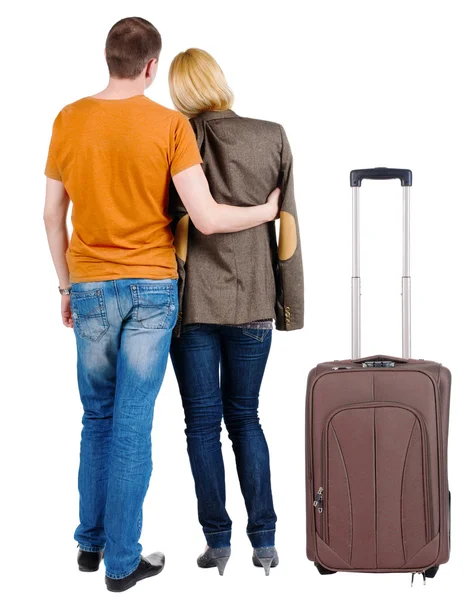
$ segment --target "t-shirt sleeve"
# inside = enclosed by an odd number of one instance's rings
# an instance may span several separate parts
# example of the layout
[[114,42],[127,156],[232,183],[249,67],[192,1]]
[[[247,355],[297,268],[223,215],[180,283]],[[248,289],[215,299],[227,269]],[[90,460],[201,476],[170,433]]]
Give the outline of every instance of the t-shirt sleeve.
[[57,151],[59,139],[60,119],[61,112],[56,118],[53,127],[45,170],[44,173],[47,177],[57,180],[62,181],[62,177],[58,163]]
[[170,173],[172,177],[184,170],[195,165],[203,163],[194,132],[187,118],[178,112],[178,117],[175,121],[174,128],[172,134],[172,151],[170,165]]

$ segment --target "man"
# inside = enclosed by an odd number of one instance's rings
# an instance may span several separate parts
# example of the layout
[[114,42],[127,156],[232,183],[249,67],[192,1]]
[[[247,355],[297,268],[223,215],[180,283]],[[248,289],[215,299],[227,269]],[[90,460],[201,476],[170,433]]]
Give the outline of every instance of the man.
[[[278,213],[278,190],[273,191],[265,205],[248,208],[219,205],[211,198],[193,131],[186,118],[149,100],[143,93],[155,78],[161,46],[161,35],[151,23],[136,17],[119,20],[108,34],[105,53],[110,75],[109,84],[103,91],[64,107],[55,120],[46,168],[47,184],[44,216],[50,249],[59,280],[63,324],[74,328],[78,355],[78,384],[84,410],[79,472],[80,522],[74,536],[79,545],[78,562],[81,571],[96,571],[104,554],[107,589],[122,592],[143,579],[158,574],[164,567],[164,556],[160,552],[142,558],[140,541],[142,508],[152,468],[150,441],[154,404],[164,376],[171,337],[178,311],[176,262],[166,205],[171,177],[195,226],[204,234],[239,231],[273,220]],[[66,221],[69,202],[73,202],[73,233],[69,242]]]

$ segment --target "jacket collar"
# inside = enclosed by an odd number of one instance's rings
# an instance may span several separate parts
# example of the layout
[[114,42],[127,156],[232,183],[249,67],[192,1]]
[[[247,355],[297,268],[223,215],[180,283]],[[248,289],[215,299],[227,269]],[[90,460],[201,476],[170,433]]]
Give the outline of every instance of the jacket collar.
[[238,116],[234,111],[230,110],[225,110],[223,111],[208,111],[201,113],[193,118],[196,119],[200,118],[205,121],[209,121],[209,120],[238,117]]

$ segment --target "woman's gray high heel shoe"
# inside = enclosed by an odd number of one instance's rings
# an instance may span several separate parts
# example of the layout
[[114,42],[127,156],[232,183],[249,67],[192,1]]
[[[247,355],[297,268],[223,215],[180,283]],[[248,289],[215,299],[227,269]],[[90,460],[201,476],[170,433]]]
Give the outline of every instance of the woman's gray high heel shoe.
[[207,547],[204,553],[199,556],[197,560],[197,563],[200,568],[205,568],[218,567],[219,575],[222,576],[231,553],[231,549],[229,546],[222,548],[215,548]]
[[268,576],[270,572],[270,568],[276,567],[279,563],[278,553],[274,546],[269,547],[255,548],[253,554],[252,558],[254,566],[263,567],[265,572],[265,575]]

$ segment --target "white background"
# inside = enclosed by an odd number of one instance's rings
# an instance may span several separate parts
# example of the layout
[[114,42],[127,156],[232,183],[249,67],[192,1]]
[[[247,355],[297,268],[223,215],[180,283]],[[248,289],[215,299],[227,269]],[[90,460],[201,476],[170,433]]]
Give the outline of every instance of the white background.
[[[78,573],[73,532],[77,524],[77,474],[81,410],[75,379],[74,333],[61,325],[56,281],[43,229],[44,166],[53,118],[64,105],[102,89],[108,83],[103,48],[108,29],[121,17],[139,15],[152,21],[163,35],[163,48],[157,80],[148,93],[152,99],[171,107],[167,84],[167,69],[175,53],[196,45],[212,53],[223,68],[236,97],[235,110],[240,115],[278,121],[285,126],[295,157],[295,179],[306,274],[306,328],[296,333],[276,333],[261,396],[261,417],[270,447],[281,565],[268,578],[251,564],[251,549],[245,534],[246,518],[228,438],[222,434],[227,470],[228,508],[234,522],[233,553],[224,576],[198,569],[194,560],[205,544],[196,515],[196,500],[186,452],[181,404],[171,367],[157,403],[153,440],[154,472],[146,502],[142,541],[145,554],[160,549],[168,556],[165,572],[128,592],[129,597],[247,598],[356,596],[398,598],[402,595],[445,597],[463,583],[471,584],[473,567],[473,426],[475,413],[473,388],[474,308],[473,289],[474,61],[472,1],[282,1],[116,2],[16,2],[2,9],[2,278],[2,331],[1,508],[2,594],[10,584],[8,597],[89,598],[107,597],[102,574]],[[304,404],[307,373],[317,362],[349,356],[351,195],[348,177],[350,169],[376,166],[405,167],[413,169],[413,357],[439,360],[453,371],[450,449],[450,483],[452,490],[452,558],[433,581],[410,590],[410,575],[351,575],[320,576],[305,556],[304,455]],[[363,353],[400,354],[401,192],[399,184],[366,182],[362,188]]]

